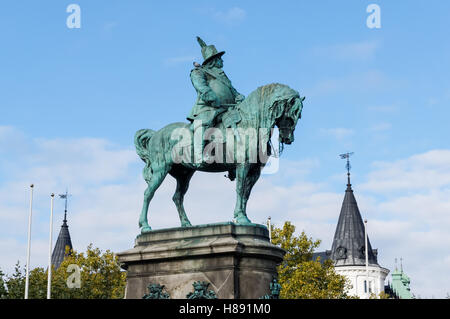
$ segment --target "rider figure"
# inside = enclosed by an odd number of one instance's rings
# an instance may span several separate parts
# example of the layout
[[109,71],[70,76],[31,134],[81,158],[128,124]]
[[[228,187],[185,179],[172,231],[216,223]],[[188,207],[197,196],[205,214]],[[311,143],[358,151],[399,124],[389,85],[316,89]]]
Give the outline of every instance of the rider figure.
[[[201,47],[201,50],[204,61],[201,65],[193,63],[196,67],[191,71],[190,76],[192,83],[198,94],[196,102],[187,118],[189,121],[194,122],[193,130],[202,129],[202,131],[215,125],[217,116],[225,112],[228,107],[233,106],[241,102],[245,99],[244,95],[240,94],[232,85],[225,73],[222,69],[223,65],[223,61],[221,57],[225,52],[224,51],[218,52],[214,45],[207,45],[201,38],[197,37],[197,40]],[[202,147],[194,148],[194,152],[203,152],[203,143]],[[201,123],[199,127],[195,126],[195,123]],[[202,154],[197,154],[198,158],[202,158]]]

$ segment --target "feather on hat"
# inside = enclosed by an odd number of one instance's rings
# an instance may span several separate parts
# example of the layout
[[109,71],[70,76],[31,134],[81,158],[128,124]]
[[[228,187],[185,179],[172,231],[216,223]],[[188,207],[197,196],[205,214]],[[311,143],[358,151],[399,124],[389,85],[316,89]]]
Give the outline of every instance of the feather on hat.
[[218,52],[215,46],[213,45],[207,45],[201,38],[197,36],[197,40],[201,47],[202,57],[203,55],[204,60],[202,64],[203,65],[204,65],[216,57],[221,57],[224,53],[225,55],[225,51]]

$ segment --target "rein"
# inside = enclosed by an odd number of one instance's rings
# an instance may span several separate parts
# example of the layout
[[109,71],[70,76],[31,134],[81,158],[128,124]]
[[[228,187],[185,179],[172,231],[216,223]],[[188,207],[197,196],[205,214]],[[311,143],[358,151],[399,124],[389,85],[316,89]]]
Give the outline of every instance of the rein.
[[279,158],[281,156],[284,149],[284,143],[283,143],[279,141],[279,151],[277,152],[274,147],[272,143],[271,139],[269,139],[269,144],[273,153],[273,155],[271,151],[271,156],[273,156],[275,158]]

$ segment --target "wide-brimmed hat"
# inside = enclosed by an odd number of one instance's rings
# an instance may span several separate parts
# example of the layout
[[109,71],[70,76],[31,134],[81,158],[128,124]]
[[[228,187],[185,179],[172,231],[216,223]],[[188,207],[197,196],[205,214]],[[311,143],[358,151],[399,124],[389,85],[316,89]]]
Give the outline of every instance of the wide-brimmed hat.
[[213,45],[206,45],[206,44],[201,38],[197,36],[197,40],[201,47],[202,57],[203,55],[204,60],[202,64],[203,65],[204,65],[216,57],[221,57],[224,53],[225,55],[225,51],[218,52],[215,46]]

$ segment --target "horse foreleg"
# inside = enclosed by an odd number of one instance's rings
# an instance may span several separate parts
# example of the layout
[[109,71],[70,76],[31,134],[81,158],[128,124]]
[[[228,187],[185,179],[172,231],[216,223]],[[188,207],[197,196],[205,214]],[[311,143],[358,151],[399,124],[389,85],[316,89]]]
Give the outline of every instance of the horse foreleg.
[[251,224],[251,222],[248,218],[246,212],[246,205],[252,189],[254,185],[259,178],[260,174],[260,166],[257,164],[247,165],[249,164],[240,166],[236,169],[236,175],[237,179],[236,188],[237,197],[235,210],[234,213],[234,218],[237,224]]
[[148,216],[147,218],[149,205],[153,197],[155,192],[159,187],[167,174],[167,172],[154,170],[150,180],[147,181],[148,186],[144,193],[144,198],[143,205],[141,213],[139,220],[139,226],[141,229],[141,233],[143,233],[151,231],[151,228],[148,223]]
[[184,197],[189,187],[190,180],[193,175],[194,171],[189,171],[187,172],[182,172],[172,175],[176,178],[177,182],[176,192],[172,198],[176,206],[178,211],[181,224],[182,227],[187,227],[192,226],[185,212],[184,205],[183,206]]

